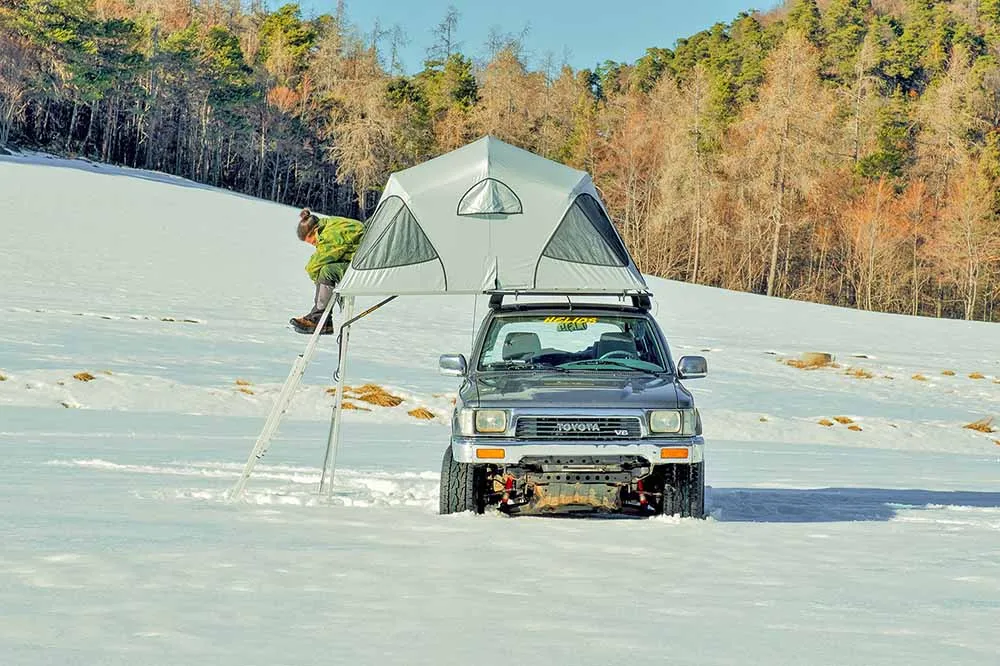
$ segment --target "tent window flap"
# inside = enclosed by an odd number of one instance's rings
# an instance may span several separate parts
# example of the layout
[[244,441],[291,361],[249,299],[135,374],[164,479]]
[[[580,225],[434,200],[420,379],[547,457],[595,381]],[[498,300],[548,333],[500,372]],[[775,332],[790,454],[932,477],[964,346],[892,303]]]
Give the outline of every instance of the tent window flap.
[[502,182],[493,178],[487,178],[474,185],[463,197],[458,205],[457,215],[462,216],[487,215],[505,214],[510,215],[523,213],[523,208],[520,199],[512,189]]
[[581,194],[573,203],[543,253],[545,257],[566,261],[592,265],[622,267],[629,265],[630,261],[629,255],[612,223],[598,202],[588,194]]
[[415,218],[402,200],[397,197],[389,197],[377,212],[363,243],[356,256],[353,267],[358,270],[369,270],[384,269],[418,264],[438,259],[438,254]]

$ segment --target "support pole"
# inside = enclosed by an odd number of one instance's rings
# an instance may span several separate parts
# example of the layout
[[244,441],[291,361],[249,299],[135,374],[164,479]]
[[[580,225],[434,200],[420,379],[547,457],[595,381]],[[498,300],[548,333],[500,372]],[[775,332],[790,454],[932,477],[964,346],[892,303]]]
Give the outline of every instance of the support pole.
[[332,315],[332,308],[341,299],[331,298],[304,352],[297,357],[246,463],[240,478],[230,492],[229,499],[233,501],[241,499],[244,493],[246,485],[257,463],[266,453],[271,440],[276,432],[285,413],[317,348],[323,328]]
[[340,439],[344,395],[346,379],[347,359],[351,324],[353,319],[355,300],[353,296],[348,296],[346,300],[345,308],[346,312],[345,318],[346,322],[340,336],[339,362],[338,366],[336,394],[328,436],[327,447],[321,475],[319,494],[322,495],[325,488],[328,496],[332,498],[337,455]]

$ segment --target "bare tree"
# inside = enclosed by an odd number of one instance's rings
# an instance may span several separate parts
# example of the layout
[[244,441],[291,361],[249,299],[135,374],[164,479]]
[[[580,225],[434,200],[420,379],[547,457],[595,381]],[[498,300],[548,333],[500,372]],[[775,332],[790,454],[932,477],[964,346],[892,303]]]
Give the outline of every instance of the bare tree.
[[740,187],[744,223],[757,228],[761,237],[767,237],[766,261],[761,264],[757,255],[762,248],[755,244],[745,248],[748,253],[748,265],[766,266],[766,295],[778,295],[782,271],[781,255],[782,241],[790,246],[792,227],[805,225],[806,220],[794,214],[812,184],[832,158],[831,129],[835,104],[829,91],[822,86],[818,76],[819,58],[816,50],[801,33],[791,29],[767,62],[768,79],[761,91],[757,102],[736,126],[732,139],[736,146],[745,146],[730,151],[730,163]]
[[457,31],[461,14],[454,5],[449,5],[445,15],[439,23],[431,31],[433,42],[426,52],[429,60],[443,63],[462,48],[462,43],[457,40]]
[[4,146],[8,143],[14,123],[20,121],[28,103],[27,95],[28,89],[25,75],[29,68],[30,55],[26,46],[11,36],[0,33],[0,146]]
[[[683,277],[696,283],[701,279],[703,237],[713,177],[705,147],[708,140],[707,114],[710,83],[705,65],[699,64],[682,87],[671,77],[663,77],[654,90],[651,101],[654,111],[664,124],[658,187],[658,204],[654,215],[656,223],[651,232],[664,238],[665,246],[660,254],[666,271],[673,277]],[[678,271],[678,260],[686,255],[684,271]],[[680,243],[685,236],[689,239],[686,248]]]

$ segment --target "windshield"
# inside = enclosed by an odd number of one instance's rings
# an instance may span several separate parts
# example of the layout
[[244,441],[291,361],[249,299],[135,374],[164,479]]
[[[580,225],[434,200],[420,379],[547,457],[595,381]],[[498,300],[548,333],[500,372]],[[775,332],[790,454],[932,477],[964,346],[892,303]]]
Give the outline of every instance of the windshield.
[[541,369],[640,372],[665,372],[669,366],[651,322],[644,317],[621,315],[554,316],[550,313],[495,317],[488,330],[478,362],[478,370],[524,370]]

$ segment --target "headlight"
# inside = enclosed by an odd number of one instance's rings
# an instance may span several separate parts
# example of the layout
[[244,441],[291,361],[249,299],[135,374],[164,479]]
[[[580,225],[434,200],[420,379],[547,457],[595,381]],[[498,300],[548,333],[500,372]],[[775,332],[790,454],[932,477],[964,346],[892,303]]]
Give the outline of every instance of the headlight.
[[507,428],[507,413],[502,410],[476,410],[475,415],[475,429],[477,433],[496,434],[505,432]]
[[649,429],[651,435],[676,435],[688,437],[701,434],[700,419],[697,408],[687,410],[657,410],[649,413]]
[[677,434],[681,432],[682,428],[682,416],[680,411],[674,410],[660,410],[650,412],[649,418],[650,432],[657,434]]

